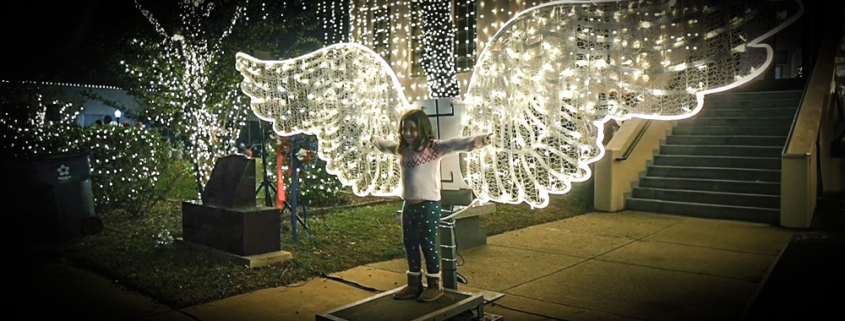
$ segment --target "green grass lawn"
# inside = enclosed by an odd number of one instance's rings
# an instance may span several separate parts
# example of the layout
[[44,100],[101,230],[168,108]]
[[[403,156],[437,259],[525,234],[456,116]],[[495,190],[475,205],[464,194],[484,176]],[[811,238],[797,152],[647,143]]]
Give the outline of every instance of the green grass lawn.
[[[256,268],[250,268],[214,258],[201,252],[187,250],[175,244],[172,239],[181,235],[181,203],[177,201],[160,202],[151,212],[141,218],[132,218],[120,213],[104,213],[100,215],[107,228],[99,235],[86,237],[64,246],[64,252],[74,262],[139,291],[174,308],[182,308],[257,290],[286,285],[366,264],[405,257],[401,241],[401,228],[397,212],[401,207],[400,201],[375,205],[324,210],[309,218],[309,224],[314,240],[309,240],[301,228],[298,244],[292,244],[289,232],[282,232],[282,249],[293,253],[292,261]],[[568,194],[554,195],[548,207],[541,209],[531,209],[526,205],[496,205],[496,213],[481,216],[482,228],[490,235],[582,214],[588,212],[591,183],[578,183]],[[289,219],[283,219],[283,226],[290,226]]]

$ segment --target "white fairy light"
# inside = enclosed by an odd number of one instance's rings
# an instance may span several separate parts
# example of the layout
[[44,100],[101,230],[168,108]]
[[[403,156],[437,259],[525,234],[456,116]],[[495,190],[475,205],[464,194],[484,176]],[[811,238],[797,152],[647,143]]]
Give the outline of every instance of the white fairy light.
[[[145,75],[145,66],[135,66],[123,61],[121,62],[128,74],[137,77],[141,91],[158,93],[168,98],[173,106],[182,109],[182,113],[159,112],[156,103],[150,101],[152,121],[168,127],[179,125],[184,131],[191,143],[187,153],[196,166],[197,178],[201,186],[205,184],[217,158],[225,155],[235,148],[235,141],[239,133],[239,124],[244,122],[246,118],[245,108],[240,108],[240,96],[237,87],[223,88],[223,92],[209,92],[211,66],[223,55],[222,42],[231,32],[233,27],[245,13],[245,5],[237,6],[228,26],[219,36],[213,37],[207,34],[203,26],[211,14],[214,4],[201,1],[186,1],[179,2],[181,32],[170,34],[166,32],[153,15],[136,1],[136,7],[151,23],[161,38],[157,46],[163,50],[161,56],[150,56],[148,62],[152,67],[152,71]],[[145,46],[143,42],[134,39],[132,43],[138,46]]]
[[[14,158],[38,157],[52,153],[61,153],[89,149],[93,155],[91,161],[91,173],[96,177],[93,181],[94,199],[95,203],[100,205],[112,202],[117,198],[121,201],[136,199],[142,191],[134,189],[125,194],[115,195],[103,191],[115,180],[128,181],[135,179],[155,181],[159,174],[154,165],[148,165],[146,158],[131,162],[139,166],[121,169],[110,169],[115,160],[136,158],[124,146],[138,146],[148,145],[140,148],[155,155],[154,145],[159,142],[149,140],[144,133],[140,133],[131,128],[112,126],[91,127],[84,129],[75,124],[76,118],[83,111],[84,106],[76,106],[72,103],[54,100],[50,103],[58,109],[58,121],[47,121],[46,116],[49,106],[44,104],[43,94],[35,93],[32,99],[32,107],[35,111],[35,118],[17,119],[6,110],[0,111],[0,127],[4,133],[0,149],[4,150],[4,155]],[[67,87],[58,83],[24,81],[19,84],[35,85],[35,91],[40,92],[43,86],[54,86]],[[122,146],[115,146],[106,144],[116,135],[121,138]],[[103,88],[77,85],[74,87],[95,88]],[[12,85],[12,81],[2,81],[6,85]],[[77,137],[72,140],[63,140],[71,137]]]
[[[591,175],[588,165],[604,156],[602,123],[612,119],[624,120],[633,117],[670,120],[691,117],[702,108],[704,94],[730,89],[758,76],[771,61],[772,49],[759,41],[795,21],[803,9],[799,3],[785,22],[731,16],[733,11],[714,8],[702,14],[699,1],[691,0],[678,3],[662,1],[625,2],[621,1],[551,1],[523,11],[529,5],[519,1],[512,7],[504,1],[479,1],[473,9],[475,17],[505,18],[481,27],[480,31],[499,30],[480,44],[481,50],[465,92],[465,136],[494,132],[494,145],[483,152],[471,152],[466,167],[470,185],[481,200],[508,203],[526,202],[534,207],[547,206],[549,193],[567,193],[571,182],[585,181]],[[395,129],[395,115],[408,106],[405,98],[456,97],[459,90],[450,89],[454,76],[452,42],[447,47],[438,40],[451,39],[455,27],[440,28],[418,38],[411,33],[427,21],[450,21],[447,8],[452,1],[430,0],[385,1],[363,0],[351,2],[349,39],[357,44],[336,44],[305,56],[284,61],[261,61],[239,55],[238,66],[245,78],[241,88],[253,99],[252,107],[261,118],[276,122],[274,129],[283,135],[299,132],[316,134],[321,143],[320,156],[328,161],[330,170],[359,195],[395,193],[396,177],[381,171],[397,168],[387,157],[366,155],[374,151],[362,137],[389,137]],[[293,80],[280,86],[293,95],[280,95],[286,104],[266,103],[275,93],[255,84],[266,79]],[[403,45],[388,52],[390,64],[373,51],[375,35],[385,35]],[[414,52],[422,52],[427,75],[438,75],[440,82],[414,75]],[[386,5],[391,7],[390,22],[369,17]],[[337,66],[327,73],[312,65],[306,66],[305,60],[317,60]],[[344,105],[326,101],[322,95],[344,97]],[[300,67],[298,72],[278,72],[278,65]],[[361,119],[380,111],[388,111],[388,122],[382,117]],[[766,2],[770,6],[791,5],[790,1]],[[288,108],[293,104],[304,106],[305,113]],[[381,21],[378,31],[371,20]],[[315,99],[298,99],[311,93]],[[355,116],[347,121],[337,115]],[[680,4],[692,10],[676,10]],[[339,87],[322,83],[345,83]],[[318,81],[325,74],[332,78]],[[512,9],[523,10],[513,16]],[[747,34],[753,30],[766,34]],[[277,116],[290,112],[290,117]],[[761,9],[759,17],[767,17]]]

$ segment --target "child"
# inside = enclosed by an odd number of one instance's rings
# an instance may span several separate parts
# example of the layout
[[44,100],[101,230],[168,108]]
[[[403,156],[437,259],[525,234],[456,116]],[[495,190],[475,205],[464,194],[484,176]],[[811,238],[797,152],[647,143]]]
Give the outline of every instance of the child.
[[[443,296],[440,271],[440,257],[437,247],[437,234],[441,211],[440,196],[441,177],[440,172],[440,159],[452,153],[476,150],[491,143],[491,134],[472,137],[436,140],[428,117],[422,110],[416,109],[403,114],[400,123],[400,143],[375,138],[374,146],[382,152],[398,155],[401,164],[403,209],[402,214],[403,239],[409,266],[407,274],[408,284],[405,288],[394,294],[394,298],[399,300],[416,299],[422,302],[431,302]],[[425,256],[428,288],[423,292],[422,281],[420,248]]]

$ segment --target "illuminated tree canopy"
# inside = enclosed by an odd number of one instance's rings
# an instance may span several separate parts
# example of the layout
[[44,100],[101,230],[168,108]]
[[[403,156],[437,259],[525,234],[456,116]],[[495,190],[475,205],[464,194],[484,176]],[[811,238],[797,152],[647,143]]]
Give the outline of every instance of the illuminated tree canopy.
[[233,67],[235,51],[263,51],[278,57],[297,55],[307,48],[319,48],[320,40],[308,34],[316,28],[315,13],[316,8],[301,0],[265,2],[259,1],[197,1],[159,2],[138,0],[135,6],[154,32],[140,31],[138,36],[127,39],[128,47],[115,55],[124,76],[121,86],[139,101],[141,107],[137,109],[126,109],[128,116],[153,126],[169,128],[187,139],[188,153],[195,166],[198,188],[202,189],[217,158],[235,151],[237,138],[249,112],[237,86],[239,78]]

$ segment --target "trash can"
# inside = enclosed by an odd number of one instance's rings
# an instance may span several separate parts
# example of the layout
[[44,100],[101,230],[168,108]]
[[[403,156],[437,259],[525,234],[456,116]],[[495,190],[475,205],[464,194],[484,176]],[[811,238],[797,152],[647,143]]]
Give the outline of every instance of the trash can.
[[70,152],[66,153],[55,153],[33,160],[32,169],[32,175],[35,189],[44,201],[41,207],[41,220],[46,226],[48,237],[55,241],[65,241],[87,235],[99,234],[103,227],[102,221],[96,216],[92,188],[90,160],[89,153],[85,152]]

